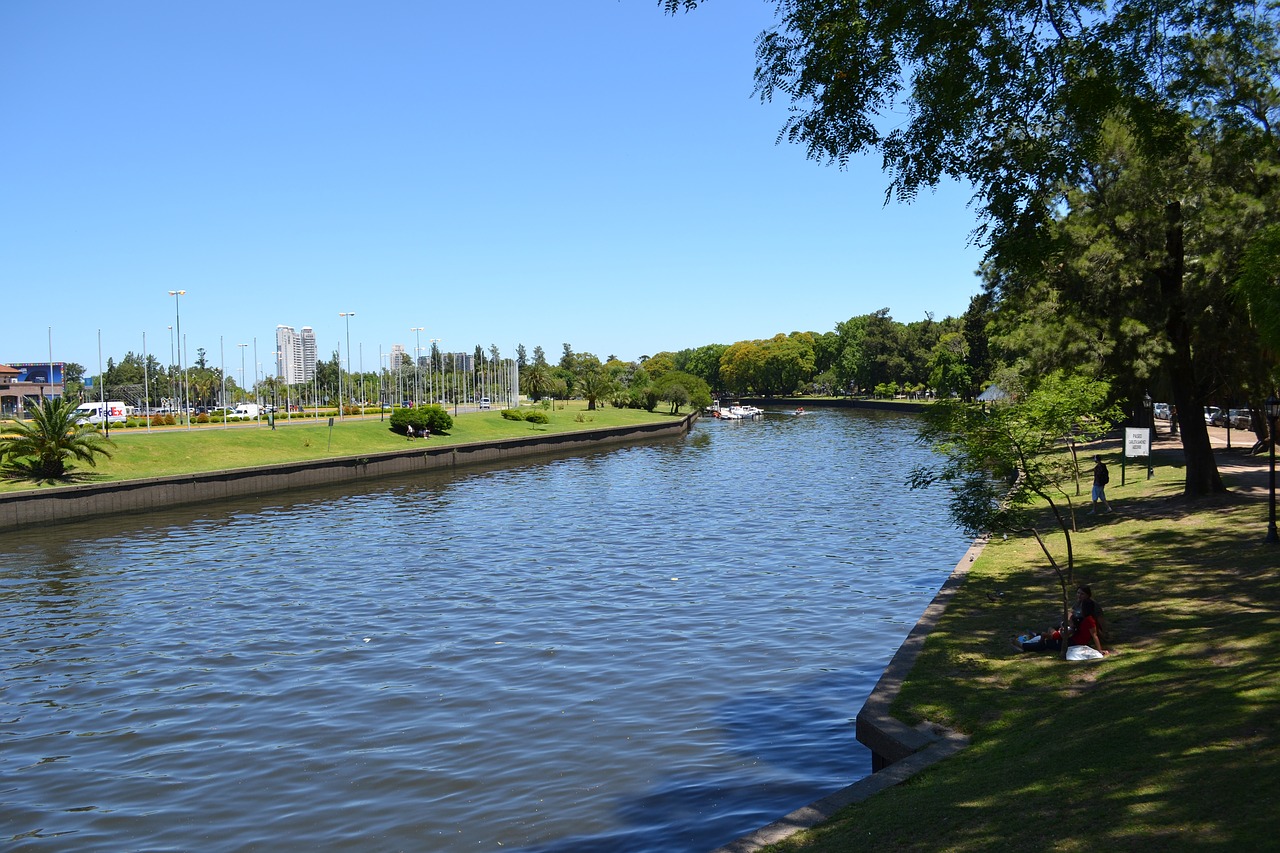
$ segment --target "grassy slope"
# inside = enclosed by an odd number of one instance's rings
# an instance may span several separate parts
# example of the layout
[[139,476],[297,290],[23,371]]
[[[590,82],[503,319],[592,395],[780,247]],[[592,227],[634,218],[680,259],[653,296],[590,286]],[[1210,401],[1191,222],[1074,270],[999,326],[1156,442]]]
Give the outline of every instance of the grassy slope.
[[989,545],[927,643],[895,706],[896,716],[912,724],[926,718],[970,733],[973,746],[896,788],[846,810],[832,821],[770,850],[1021,850],[1275,849],[1280,822],[1274,811],[1280,753],[1276,721],[1280,700],[1280,546],[1264,545],[1266,502],[1233,500],[1190,505],[1179,499],[1182,470],[1164,466],[1155,480],[1109,486],[1114,516],[1080,515],[1076,581],[1091,583],[1106,619],[1107,644],[1121,653],[1102,662],[1067,664],[1052,656],[1019,655],[1010,644],[1012,634],[1056,622],[1057,585],[1038,550],[1028,541],[997,541]]
[[[111,430],[113,458],[100,460],[96,468],[83,470],[90,475],[89,481],[110,481],[223,469],[405,449],[408,439],[390,432],[387,424],[376,415],[335,421],[331,431],[326,423],[278,420],[274,432],[266,426],[200,426],[190,430],[183,428]],[[436,446],[524,436],[540,432],[559,432],[669,420],[673,416],[636,410],[607,408],[587,413],[584,403],[570,403],[549,413],[552,422],[546,426],[503,419],[497,411],[461,414],[454,419],[454,428],[448,435],[431,437],[426,444]],[[0,483],[0,492],[34,488],[30,483]]]

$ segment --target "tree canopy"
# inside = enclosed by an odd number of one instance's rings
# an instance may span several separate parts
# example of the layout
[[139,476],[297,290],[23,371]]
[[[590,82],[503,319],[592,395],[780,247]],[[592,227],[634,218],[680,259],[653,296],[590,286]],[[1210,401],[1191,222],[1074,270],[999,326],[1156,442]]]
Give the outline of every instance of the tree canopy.
[[[1280,161],[1273,131],[1280,116],[1280,4],[1273,0],[1054,0],[1031,4],[957,4],[943,0],[880,0],[871,4],[826,0],[776,0],[777,23],[757,40],[756,93],[764,100],[785,99],[792,109],[779,137],[802,146],[813,160],[844,165],[856,153],[879,152],[889,178],[885,199],[912,200],[921,189],[951,178],[971,186],[981,218],[974,236],[988,248],[988,283],[999,304],[1067,305],[1075,285],[1096,298],[1070,319],[1094,348],[1075,352],[1078,366],[1110,370],[1130,395],[1143,374],[1163,374],[1181,416],[1188,496],[1208,494],[1222,488],[1200,412],[1222,359],[1199,329],[1203,305],[1211,307],[1220,327],[1239,328],[1242,311],[1227,298],[1245,247],[1276,213]],[[868,354],[848,347],[836,369],[848,376],[866,369]],[[1249,360],[1258,347],[1238,334],[1230,357]],[[698,0],[661,0],[667,12],[694,9]],[[1117,365],[1124,355],[1137,355],[1150,366]],[[1108,365],[1088,364],[1090,354],[1112,358]]]

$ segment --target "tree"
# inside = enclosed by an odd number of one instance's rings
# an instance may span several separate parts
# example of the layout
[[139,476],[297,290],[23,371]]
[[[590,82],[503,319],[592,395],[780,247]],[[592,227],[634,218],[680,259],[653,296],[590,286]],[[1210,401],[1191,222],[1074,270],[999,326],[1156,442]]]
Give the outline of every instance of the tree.
[[549,368],[545,361],[536,361],[520,371],[520,380],[523,392],[532,399],[538,400],[549,392],[552,378]]
[[[1027,4],[957,4],[940,0],[886,0],[874,3],[839,3],[834,0],[778,0],[779,23],[757,39],[756,90],[763,100],[788,98],[793,108],[780,136],[804,146],[811,159],[843,165],[856,153],[877,151],[890,178],[885,197],[908,201],[945,178],[971,183],[984,220],[974,234],[1010,270],[1042,267],[1050,244],[1047,227],[1063,204],[1062,188],[1076,185],[1085,169],[1098,161],[1108,123],[1117,123],[1132,137],[1137,158],[1153,161],[1179,156],[1195,137],[1234,142],[1275,155],[1274,129],[1280,119],[1280,4],[1228,0],[1152,3],[1142,0],[1066,0]],[[1162,329],[1169,346],[1165,369],[1181,411],[1187,412],[1199,402],[1194,383],[1198,363],[1183,297],[1187,260],[1183,238],[1184,212],[1196,189],[1173,171],[1156,187],[1150,213],[1159,216],[1163,238],[1159,251],[1146,258],[1146,271],[1167,310]],[[1187,496],[1201,496],[1222,488],[1205,430],[1183,430]],[[699,0],[661,0],[668,12],[696,7]]]
[[79,420],[76,400],[46,398],[34,411],[30,420],[15,422],[6,427],[6,434],[0,437],[0,471],[6,479],[16,480],[25,479],[49,483],[69,479],[70,460],[80,461],[95,467],[98,456],[112,456],[108,446],[113,444],[96,426]]
[[[911,476],[912,489],[943,483],[953,487],[949,511],[955,523],[972,536],[995,532],[1007,532],[1033,536],[1059,582],[1064,622],[1070,607],[1069,591],[1074,585],[1074,558],[1071,535],[1076,528],[1074,505],[1066,486],[1077,481],[1081,473],[1074,449],[1076,443],[1092,441],[1106,434],[1121,416],[1119,408],[1108,404],[1110,389],[1104,381],[1057,372],[1043,379],[1037,388],[1006,403],[982,405],[942,397],[927,407],[920,440],[935,449],[937,461],[916,467]],[[1062,552],[1057,553],[1044,528],[1047,505],[1048,520],[1063,534]]]
[[585,353],[576,357],[578,365],[578,386],[587,401],[589,411],[596,409],[597,401],[602,397],[608,396],[612,392],[613,384],[610,377],[597,357],[589,353]]
[[965,400],[972,383],[967,364],[967,342],[963,334],[954,331],[943,335],[933,350],[929,383],[939,398],[954,394]]
[[657,400],[669,403],[671,414],[678,414],[681,407],[689,405],[695,408],[704,408],[710,405],[712,401],[710,390],[706,383],[698,377],[676,371],[671,371],[654,380],[651,386],[651,390]]

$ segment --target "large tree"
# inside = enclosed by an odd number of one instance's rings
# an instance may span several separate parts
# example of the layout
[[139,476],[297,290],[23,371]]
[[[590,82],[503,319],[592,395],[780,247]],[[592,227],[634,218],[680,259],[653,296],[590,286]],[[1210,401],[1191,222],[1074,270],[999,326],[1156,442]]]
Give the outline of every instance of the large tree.
[[[885,0],[847,3],[834,0],[777,0],[778,23],[757,40],[756,88],[762,99],[786,98],[793,108],[780,136],[804,146],[811,158],[841,164],[860,152],[879,151],[890,178],[886,197],[908,200],[947,177],[972,184],[983,221],[975,235],[1010,269],[1041,269],[1046,259],[1046,229],[1063,204],[1063,187],[1077,186],[1087,166],[1098,162],[1108,123],[1118,123],[1133,139],[1135,155],[1155,161],[1189,149],[1193,135],[1257,140],[1274,150],[1273,130],[1280,115],[1280,49],[1276,45],[1280,8],[1274,0],[1241,3],[1230,0],[1054,0],[1022,4],[964,4],[941,0]],[[1198,368],[1183,290],[1187,263],[1182,229],[1190,185],[1174,178],[1159,187],[1151,212],[1159,215],[1163,240],[1157,252],[1146,259],[1147,274],[1166,309],[1161,328],[1169,347],[1166,365],[1176,403],[1186,412],[1203,403],[1196,378]],[[1205,430],[1183,430],[1187,495],[1205,495],[1222,488]],[[661,0],[667,11],[697,7],[699,0]]]

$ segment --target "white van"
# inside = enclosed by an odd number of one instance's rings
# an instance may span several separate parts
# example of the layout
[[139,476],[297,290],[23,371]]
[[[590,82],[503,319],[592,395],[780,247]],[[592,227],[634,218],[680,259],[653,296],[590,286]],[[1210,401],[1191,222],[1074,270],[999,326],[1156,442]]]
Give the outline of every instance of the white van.
[[99,424],[105,421],[109,423],[125,423],[128,417],[129,409],[123,401],[109,401],[107,402],[92,402],[79,405],[76,410],[78,419],[92,424]]
[[249,418],[258,418],[260,414],[260,408],[257,404],[243,403],[237,406],[232,414],[234,417]]

